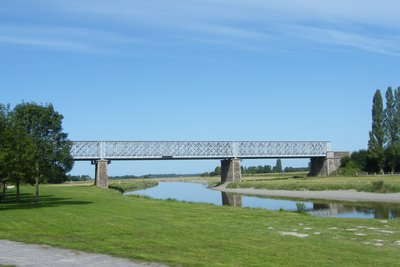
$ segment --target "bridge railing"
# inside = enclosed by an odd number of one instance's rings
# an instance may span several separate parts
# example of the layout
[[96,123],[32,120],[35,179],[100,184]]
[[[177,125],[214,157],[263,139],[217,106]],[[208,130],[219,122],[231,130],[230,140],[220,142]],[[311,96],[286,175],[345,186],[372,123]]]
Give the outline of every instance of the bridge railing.
[[75,160],[89,160],[102,159],[119,160],[160,159],[214,159],[237,158],[296,158],[325,157],[330,149],[330,142],[324,141],[74,141],[72,147],[71,154]]

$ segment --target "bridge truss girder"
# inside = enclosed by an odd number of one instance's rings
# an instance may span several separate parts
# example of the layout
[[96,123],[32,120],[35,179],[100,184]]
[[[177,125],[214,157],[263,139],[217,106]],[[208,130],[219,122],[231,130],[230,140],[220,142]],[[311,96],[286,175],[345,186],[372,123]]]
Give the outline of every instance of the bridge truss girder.
[[330,147],[330,142],[324,141],[75,141],[72,146],[71,153],[74,160],[95,160],[99,159],[118,160],[161,160],[184,159],[220,159],[235,158],[246,159],[269,158],[301,158],[326,157]]

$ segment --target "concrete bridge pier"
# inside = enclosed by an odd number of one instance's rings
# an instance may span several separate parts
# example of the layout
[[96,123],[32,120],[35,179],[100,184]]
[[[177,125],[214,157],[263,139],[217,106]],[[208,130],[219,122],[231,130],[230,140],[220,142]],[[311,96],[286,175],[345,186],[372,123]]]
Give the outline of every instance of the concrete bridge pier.
[[109,160],[105,159],[102,159],[93,161],[91,163],[95,165],[95,186],[97,186],[103,188],[108,188],[108,177],[107,166],[110,162]]
[[311,164],[310,165],[310,171],[308,175],[311,176],[327,176],[326,163],[326,157],[312,157],[310,160]]
[[240,159],[234,158],[230,159],[221,160],[221,182],[223,183],[228,182],[232,182],[241,181],[241,174]]

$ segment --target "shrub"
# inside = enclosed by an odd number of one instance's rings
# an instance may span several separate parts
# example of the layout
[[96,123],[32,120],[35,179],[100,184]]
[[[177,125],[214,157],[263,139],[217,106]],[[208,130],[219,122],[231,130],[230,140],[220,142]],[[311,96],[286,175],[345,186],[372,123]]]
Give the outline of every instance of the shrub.
[[305,213],[306,206],[305,205],[303,202],[296,202],[297,212],[300,213]]
[[381,192],[381,193],[385,192],[385,186],[383,181],[381,179],[380,181],[376,181],[372,182],[372,192]]
[[346,176],[356,176],[361,170],[361,169],[358,165],[358,164],[353,161],[349,160],[345,165],[345,166],[340,168],[339,171],[340,174]]

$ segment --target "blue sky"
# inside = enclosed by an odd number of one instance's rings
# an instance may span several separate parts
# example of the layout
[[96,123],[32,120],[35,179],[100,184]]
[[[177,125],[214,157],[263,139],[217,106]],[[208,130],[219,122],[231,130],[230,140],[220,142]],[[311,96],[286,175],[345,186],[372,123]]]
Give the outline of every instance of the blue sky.
[[[22,101],[51,102],[64,117],[64,128],[72,140],[330,140],[334,150],[355,150],[366,148],[371,124],[371,103],[374,90],[400,86],[400,2],[387,0],[375,1],[342,0],[332,1],[300,0],[285,1],[201,0],[136,1],[118,0],[111,1],[99,0],[3,0],[0,4],[0,75],[1,102],[15,105]],[[206,171],[215,168],[217,161],[168,161],[164,162],[112,162],[109,175],[140,174],[166,172],[185,173]],[[88,163],[77,163],[72,174],[93,174],[93,167]],[[274,164],[274,161],[244,161],[243,165]],[[303,166],[308,163],[302,161],[283,161],[284,165]]]

